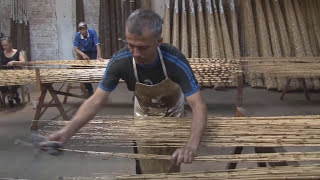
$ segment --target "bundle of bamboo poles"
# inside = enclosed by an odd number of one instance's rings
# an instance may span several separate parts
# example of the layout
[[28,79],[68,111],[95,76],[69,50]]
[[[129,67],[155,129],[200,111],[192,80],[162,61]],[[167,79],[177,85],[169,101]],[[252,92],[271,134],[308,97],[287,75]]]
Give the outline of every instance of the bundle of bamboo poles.
[[[166,36],[165,42],[170,43],[176,46],[188,57],[232,58],[247,57],[295,57],[316,56],[320,56],[320,24],[318,20],[320,17],[318,2],[315,0],[306,1],[290,0],[234,0],[208,0],[204,1],[196,0],[175,0],[173,1],[167,1],[167,5],[164,12],[165,22],[164,27]],[[262,74],[258,72],[247,72],[246,77],[246,81],[253,87],[265,87],[268,89],[275,89],[282,90],[284,86],[286,79],[282,77],[275,77],[267,73]],[[314,77],[307,77],[306,82],[308,89],[320,89],[320,82],[318,78]],[[296,79],[292,79],[290,89],[293,90],[301,88],[299,83]]]
[[[44,69],[40,69],[40,79],[41,83],[51,83],[74,82],[100,82],[104,74],[107,65],[109,61],[107,60],[102,61],[98,60],[63,60],[65,61],[58,60],[56,61],[35,61],[31,62],[31,66],[39,66]],[[227,60],[225,59],[213,59],[207,58],[203,59],[197,58],[195,59],[189,59],[191,67],[200,86],[202,87],[225,86],[236,86],[236,78],[238,74],[241,74],[240,60],[234,59]],[[0,78],[0,86],[15,85],[20,85],[36,83],[36,75],[34,70],[0,70],[0,76],[4,78]],[[59,69],[53,69],[52,66],[57,66],[72,66],[68,69],[61,68]]]
[[[209,117],[207,127],[202,139],[201,145],[207,147],[224,147],[245,146],[266,147],[289,146],[320,146],[320,133],[319,129],[320,121],[320,116],[290,116],[288,117],[252,117],[248,118],[218,117]],[[191,118],[150,118],[138,120],[139,119],[109,118],[106,117],[90,122],[74,136],[72,141],[77,145],[82,144],[97,146],[134,146],[133,140],[139,141],[141,146],[156,147],[182,147],[187,141],[190,134]],[[66,125],[67,121],[56,121],[58,122],[49,121],[47,125],[42,130],[45,135]]]

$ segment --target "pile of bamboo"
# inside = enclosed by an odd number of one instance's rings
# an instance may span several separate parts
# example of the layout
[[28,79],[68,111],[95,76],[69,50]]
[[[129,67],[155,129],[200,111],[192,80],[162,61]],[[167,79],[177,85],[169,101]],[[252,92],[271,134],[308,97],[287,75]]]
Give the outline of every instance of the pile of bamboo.
[[[107,65],[109,61],[107,60],[102,61],[98,60],[59,60],[55,61],[34,61],[30,63],[33,67],[40,67],[40,79],[41,83],[52,83],[75,82],[100,82],[104,74]],[[237,86],[236,81],[237,76],[241,73],[240,60],[234,59],[229,60],[223,59],[208,59],[210,58],[202,59],[196,58],[194,59],[189,59],[191,67],[199,84],[201,87],[224,86]],[[36,75],[34,70],[0,70],[0,76],[4,77],[0,79],[0,86],[15,85],[22,85],[36,83]],[[64,69],[69,66],[71,66],[67,69]]]
[[30,65],[34,67],[43,67],[52,65],[59,66],[76,66],[85,68],[86,67],[101,67],[99,68],[107,67],[107,65],[109,62],[108,58],[103,60],[46,60],[32,61],[28,63]]
[[[232,58],[247,57],[295,57],[316,56],[320,56],[320,24],[317,19],[320,19],[320,3],[316,0],[301,1],[295,0],[210,0],[204,1],[200,0],[175,0],[166,2],[164,13],[164,23],[163,34],[165,42],[173,44],[178,48],[188,57]],[[246,81],[253,87],[265,87],[269,89],[275,89],[282,90],[285,83],[285,78],[271,76],[257,72],[247,72],[246,77]],[[318,78],[312,77],[310,77],[305,80],[309,89],[320,89],[320,82]],[[300,89],[301,87],[297,80],[293,79],[290,89]]]
[[[266,147],[287,146],[320,146],[320,116],[290,116],[288,117],[252,117],[248,118],[222,117],[212,117],[208,118],[208,124],[200,145],[207,147],[223,147],[246,146]],[[142,146],[155,147],[162,147],[166,146],[175,147],[182,147],[187,141],[190,134],[191,118],[151,118],[139,120],[134,120],[131,118],[102,118],[92,121],[83,128],[74,136],[72,141],[77,145],[81,144],[85,145],[100,146],[134,146],[133,140],[143,143]],[[43,133],[46,134],[61,128],[66,125],[67,121],[49,121],[47,126],[43,128]]]
[[238,85],[237,82],[237,77],[242,75],[241,67],[240,64],[240,60],[236,59],[224,59],[202,58],[189,58],[188,60],[197,80],[198,80],[200,86],[203,87],[226,87],[224,86],[231,87],[235,87]]

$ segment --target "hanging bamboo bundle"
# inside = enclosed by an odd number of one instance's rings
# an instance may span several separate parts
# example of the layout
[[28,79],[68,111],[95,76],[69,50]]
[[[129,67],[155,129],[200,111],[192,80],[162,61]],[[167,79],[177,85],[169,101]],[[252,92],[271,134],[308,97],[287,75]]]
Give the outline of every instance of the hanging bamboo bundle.
[[203,10],[201,0],[198,0],[197,3],[198,8],[197,17],[198,27],[197,27],[199,31],[198,30],[199,44],[199,56],[197,57],[203,58],[207,58],[208,56],[208,50],[207,39],[207,35],[205,26]]
[[224,58],[226,57],[225,54],[223,40],[222,36],[223,38],[220,22],[219,13],[218,8],[216,2],[216,0],[212,0],[212,3],[214,12],[215,24],[217,35],[219,48],[220,54],[220,58]]
[[163,25],[164,23],[162,32],[163,42],[166,43],[170,43],[171,41],[171,25],[170,20],[171,22],[170,7],[170,0],[166,0],[165,3],[166,3],[165,5],[164,12]]
[[[255,7],[256,13],[257,11],[257,34],[260,56],[265,57],[271,57],[272,55],[271,46],[269,38],[269,33],[267,27],[266,21],[263,10],[261,0],[256,0],[255,2],[254,0]],[[269,89],[276,89],[277,87],[277,83],[276,79],[269,77],[266,73],[264,77],[265,78],[265,82],[264,86],[268,87],[266,88]],[[257,73],[256,75],[261,78],[263,78],[262,74]]]
[[206,10],[207,21],[206,23],[208,27],[208,47],[209,57],[212,58],[218,58],[220,57],[219,46],[216,29],[215,24],[214,16],[212,6],[211,0],[206,0],[206,2],[207,12]]
[[173,31],[172,36],[172,42],[171,44],[179,49],[180,49],[180,25],[179,16],[180,18],[179,11],[179,0],[175,0],[173,16],[173,23],[172,27]]
[[182,0],[182,6],[181,25],[181,37],[182,35],[181,42],[181,50],[183,54],[187,57],[190,57],[189,52],[189,44],[188,27],[188,22],[186,6],[186,0]]
[[222,0],[219,0],[219,12],[221,27],[222,32],[222,36],[224,47],[224,49],[225,55],[227,59],[232,58],[233,58],[233,54],[232,47],[229,34],[227,23],[223,6]]
[[[203,135],[201,142],[201,146],[210,147],[250,146],[263,147],[290,146],[320,146],[320,134],[319,129],[320,121],[320,116],[291,116],[289,117],[252,117],[248,118],[222,117],[209,117],[206,130]],[[149,117],[145,119],[141,119],[105,118],[101,117],[92,121],[80,130],[73,138],[70,143],[78,145],[80,143],[88,145],[101,146],[135,146],[131,140],[137,140],[140,142],[145,142],[142,146],[153,147],[181,147],[186,143],[190,134],[191,118],[155,118]],[[42,133],[46,134],[61,128],[66,125],[67,121],[49,121],[47,125],[42,129]]]
[[194,5],[193,0],[189,0],[189,21],[190,26],[191,46],[191,57],[194,58],[198,58],[199,56],[199,49],[197,28],[196,21],[196,14]]
[[231,38],[232,36],[232,42],[234,58],[240,58],[241,54],[240,53],[239,34],[238,30],[237,17],[235,8],[235,4],[234,0],[231,0],[229,4],[230,6],[230,13],[232,32]]

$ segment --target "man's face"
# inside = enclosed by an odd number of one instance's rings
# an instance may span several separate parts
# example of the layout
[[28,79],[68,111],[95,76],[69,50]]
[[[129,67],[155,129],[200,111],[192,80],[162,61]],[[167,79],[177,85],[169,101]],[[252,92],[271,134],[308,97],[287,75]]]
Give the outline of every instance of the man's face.
[[129,49],[135,59],[136,63],[141,64],[150,64],[154,61],[157,56],[157,47],[162,43],[162,39],[161,37],[157,38],[153,36],[150,29],[146,28],[141,36],[131,33],[127,30],[126,31],[126,41]]
[[83,27],[81,27],[80,26],[79,31],[83,37],[87,37],[87,28]]

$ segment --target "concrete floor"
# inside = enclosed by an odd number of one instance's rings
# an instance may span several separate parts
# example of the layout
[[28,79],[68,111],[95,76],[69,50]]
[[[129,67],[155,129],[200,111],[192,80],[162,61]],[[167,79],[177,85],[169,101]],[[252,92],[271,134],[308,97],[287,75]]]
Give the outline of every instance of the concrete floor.
[[[72,153],[65,153],[61,156],[50,156],[45,153],[36,151],[34,148],[15,144],[15,140],[29,141],[30,133],[30,123],[33,118],[35,111],[32,107],[32,103],[30,102],[24,105],[10,109],[0,109],[0,179],[8,178],[33,179],[58,179],[62,177],[97,176],[106,175],[110,175],[135,174],[135,165],[133,160],[117,158],[113,158],[106,160],[100,157],[95,157]],[[316,92],[309,93],[312,100],[308,102],[304,97],[303,92],[290,93],[286,94],[284,102],[279,100],[280,93],[263,89],[255,89],[247,87],[244,89],[243,102],[243,107],[248,111],[248,115],[253,116],[303,115],[313,115],[320,114],[320,94]],[[207,103],[210,116],[234,116],[235,111],[236,89],[226,89],[220,90],[206,89],[201,91]],[[131,100],[133,93],[128,91],[124,84],[120,84],[109,100],[97,115],[132,115],[133,107]],[[226,164],[220,163],[205,163],[194,162],[192,165],[182,165],[182,171],[200,171],[224,169]],[[230,154],[233,148],[201,148],[199,155],[210,154]],[[68,111],[68,115],[72,116],[83,101],[82,99],[70,98],[69,102],[63,106]],[[46,120],[54,119],[57,120],[61,119],[56,108],[50,108],[41,119]],[[288,151],[311,151],[320,150],[319,146],[310,148],[287,148]],[[103,151],[114,151],[116,150],[111,148],[76,147],[80,149]],[[34,86],[30,86],[32,100],[36,100],[40,93]],[[241,163],[238,167],[256,167],[256,164]],[[119,148],[115,151],[132,152],[132,150],[127,148]],[[253,148],[245,148],[245,153],[249,153],[253,152]],[[191,116],[190,109],[186,108],[187,115]]]

